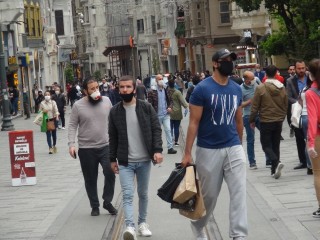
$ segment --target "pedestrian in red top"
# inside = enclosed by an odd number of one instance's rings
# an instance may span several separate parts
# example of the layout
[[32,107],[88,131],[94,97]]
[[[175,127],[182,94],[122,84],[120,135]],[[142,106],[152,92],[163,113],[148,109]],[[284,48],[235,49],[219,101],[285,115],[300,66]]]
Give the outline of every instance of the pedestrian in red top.
[[309,63],[310,78],[313,82],[310,89],[306,93],[306,97],[308,116],[308,144],[307,142],[308,153],[312,163],[313,172],[314,176],[314,184],[319,207],[318,210],[313,213],[313,217],[320,218],[320,59],[314,59]]
[[[283,85],[284,83],[285,82],[283,77],[281,76],[279,71],[278,70],[276,76],[275,74],[275,79],[282,83]],[[262,84],[263,83],[266,81],[267,77],[266,75],[262,80]]]

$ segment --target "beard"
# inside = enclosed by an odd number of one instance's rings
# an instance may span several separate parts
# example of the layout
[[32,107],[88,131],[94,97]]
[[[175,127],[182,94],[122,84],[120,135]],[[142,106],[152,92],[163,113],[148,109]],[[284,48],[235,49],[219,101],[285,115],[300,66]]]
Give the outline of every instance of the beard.
[[89,101],[91,105],[96,105],[100,102],[102,101],[102,97],[100,97],[100,98],[96,100],[92,99],[92,97],[88,96]]

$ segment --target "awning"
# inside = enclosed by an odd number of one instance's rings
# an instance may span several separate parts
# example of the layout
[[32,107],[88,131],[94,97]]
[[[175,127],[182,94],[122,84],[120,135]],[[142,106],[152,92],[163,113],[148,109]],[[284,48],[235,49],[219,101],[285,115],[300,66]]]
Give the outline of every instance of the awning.
[[103,51],[103,55],[107,57],[113,50],[118,51],[124,51],[132,48],[128,45],[122,45],[124,46],[120,46],[106,47],[107,48]]

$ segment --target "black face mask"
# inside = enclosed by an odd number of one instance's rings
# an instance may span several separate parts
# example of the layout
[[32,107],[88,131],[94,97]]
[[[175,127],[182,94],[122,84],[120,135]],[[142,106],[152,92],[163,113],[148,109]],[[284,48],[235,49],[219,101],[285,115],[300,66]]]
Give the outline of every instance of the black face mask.
[[218,67],[218,69],[221,75],[226,76],[228,76],[232,74],[233,68],[234,68],[233,63],[232,61],[221,61],[220,63],[219,61],[220,67]]
[[128,94],[120,94],[122,93],[119,94],[123,101],[129,103],[127,102],[131,102],[134,96],[134,92],[132,92]]

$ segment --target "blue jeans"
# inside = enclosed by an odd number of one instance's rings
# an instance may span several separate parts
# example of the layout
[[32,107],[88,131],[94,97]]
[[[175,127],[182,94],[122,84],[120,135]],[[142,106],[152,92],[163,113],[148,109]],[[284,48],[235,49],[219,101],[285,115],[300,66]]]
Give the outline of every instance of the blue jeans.
[[182,120],[171,120],[173,119],[170,120],[171,124],[171,135],[173,139],[173,135],[174,137],[175,143],[177,143],[179,139],[179,129],[181,121]]
[[[49,148],[51,148],[56,145],[56,139],[57,141],[56,133],[56,129],[52,131],[48,131],[46,132],[47,140],[47,141]],[[52,136],[53,143],[52,145],[51,137]]]
[[158,116],[159,121],[162,126],[163,124],[163,126],[165,133],[167,142],[167,146],[169,150],[170,149],[173,148],[173,144],[171,132],[170,121],[170,117],[168,114],[164,116]]
[[[306,115],[301,115],[301,119],[302,127],[303,132],[305,141],[307,142],[307,138],[308,124],[308,116]],[[312,168],[312,166],[307,150],[307,143],[306,145],[305,151],[307,166],[308,168]]]
[[134,190],[135,186],[134,182],[134,178],[136,175],[137,183],[137,189],[139,200],[139,208],[138,225],[146,221],[147,214],[148,200],[148,190],[150,175],[151,161],[145,161],[143,162],[132,162],[128,163],[128,166],[119,165],[119,173],[120,181],[123,197],[123,204],[125,219],[126,226],[134,227],[133,204]]
[[[247,149],[247,153],[250,166],[256,164],[254,148],[255,136],[255,129],[252,129],[250,126],[249,117],[251,116],[247,115],[249,116],[243,116],[243,122],[246,132]],[[260,126],[259,118],[256,118],[255,124],[259,130]]]

